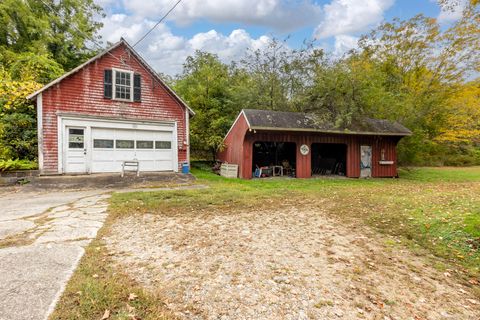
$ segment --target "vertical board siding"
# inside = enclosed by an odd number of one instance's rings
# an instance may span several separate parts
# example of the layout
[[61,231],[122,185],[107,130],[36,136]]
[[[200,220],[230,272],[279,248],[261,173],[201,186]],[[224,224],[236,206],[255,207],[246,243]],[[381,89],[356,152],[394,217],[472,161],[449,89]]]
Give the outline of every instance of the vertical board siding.
[[226,162],[239,165],[239,177],[243,177],[243,174],[246,169],[243,164],[246,162],[244,150],[248,149],[248,144],[246,147],[244,143],[244,138],[246,133],[248,129],[248,125],[245,118],[243,114],[241,114],[232,128],[225,138],[224,143],[224,148],[217,154],[217,158],[223,162]]
[[[396,165],[397,161],[396,146],[399,138],[391,137],[375,137],[375,142],[372,146],[372,153],[373,151],[372,159],[372,163],[377,164],[372,167],[372,176],[377,177],[397,177],[397,167]],[[382,148],[385,152],[385,160],[394,162],[394,165],[382,165],[378,163],[381,159],[381,154]]]
[[[372,177],[397,177],[396,152],[396,145],[400,137],[353,135],[331,134],[300,132],[256,131],[248,131],[248,127],[245,120],[236,123],[225,140],[226,149],[218,155],[220,160],[239,164],[240,177],[247,179],[252,178],[252,171],[253,143],[257,141],[284,142],[296,143],[296,172],[298,178],[307,178],[311,177],[311,152],[313,143],[326,143],[345,144],[347,147],[347,156],[346,173],[347,177],[357,178],[360,177],[360,145],[367,145],[372,146]],[[385,160],[390,160],[395,162],[391,165],[380,165],[381,153],[382,148],[385,150]],[[305,156],[300,153],[300,146],[305,143],[310,149],[309,154]]]
[[[71,75],[42,93],[43,97],[43,110],[42,114],[43,128],[44,172],[58,172],[58,164],[57,117],[58,113],[75,113],[81,115],[112,117],[125,120],[134,120],[177,121],[177,127],[178,161],[180,166],[182,162],[187,161],[187,148],[183,141],[188,141],[186,130],[186,115],[185,108],[167,90],[129,51],[123,44],[86,66],[81,70]],[[104,70],[113,68],[133,71],[142,76],[141,87],[142,93],[141,102],[124,102],[104,98]],[[125,64],[118,61],[123,60]]]

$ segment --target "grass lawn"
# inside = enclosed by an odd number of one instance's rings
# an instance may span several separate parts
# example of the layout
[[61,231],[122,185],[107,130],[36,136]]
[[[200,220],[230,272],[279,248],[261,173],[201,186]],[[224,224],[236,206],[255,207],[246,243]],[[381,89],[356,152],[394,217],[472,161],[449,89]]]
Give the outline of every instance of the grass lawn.
[[[480,167],[466,168],[405,168],[400,171],[400,179],[372,179],[368,180],[352,179],[262,179],[250,180],[228,179],[217,176],[201,168],[195,168],[191,171],[197,178],[197,184],[209,185],[208,189],[119,194],[114,194],[111,200],[110,215],[97,240],[90,245],[77,271],[69,283],[52,319],[100,319],[106,310],[112,311],[109,319],[131,319],[135,316],[142,319],[174,318],[163,306],[161,296],[146,292],[119,270],[115,270],[104,247],[101,236],[108,234],[110,225],[117,219],[134,214],[149,213],[166,215],[199,214],[208,214],[213,211],[232,212],[241,207],[254,211],[260,207],[279,206],[292,204],[309,206],[319,200],[328,201],[332,204],[327,214],[338,221],[353,226],[357,225],[368,226],[387,236],[385,241],[394,248],[406,246],[419,255],[432,257],[436,268],[451,273],[462,281],[469,283],[480,297],[479,282],[480,270]],[[128,300],[130,292],[139,297]]]

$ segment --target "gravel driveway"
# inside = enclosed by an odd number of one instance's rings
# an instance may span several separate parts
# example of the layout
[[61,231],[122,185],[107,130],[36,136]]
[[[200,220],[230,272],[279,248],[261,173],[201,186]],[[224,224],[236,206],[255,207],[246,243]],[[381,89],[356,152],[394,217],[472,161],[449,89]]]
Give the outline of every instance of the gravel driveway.
[[343,225],[327,218],[323,211],[327,204],[304,207],[289,207],[251,212],[243,211],[229,213],[213,212],[207,215],[142,215],[126,217],[115,224],[107,241],[109,249],[119,265],[150,290],[163,294],[168,307],[182,319],[416,319],[480,319],[480,304],[468,287],[458,283],[451,275],[453,271],[439,271],[431,267],[433,256],[430,260],[414,255],[391,239],[382,238],[366,229]]
[[85,246],[93,239],[106,218],[107,199],[110,195],[105,195],[103,190],[92,190],[72,192],[53,191],[47,192],[13,192],[0,194],[0,265],[0,320],[46,319],[53,308],[64,287],[83,254]]

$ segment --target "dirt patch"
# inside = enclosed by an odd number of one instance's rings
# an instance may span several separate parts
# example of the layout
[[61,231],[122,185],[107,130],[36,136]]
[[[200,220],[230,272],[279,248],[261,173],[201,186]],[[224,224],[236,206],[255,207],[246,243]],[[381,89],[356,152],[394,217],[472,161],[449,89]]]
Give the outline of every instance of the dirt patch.
[[439,319],[478,319],[480,315],[480,303],[471,293],[469,288],[456,282],[449,272],[440,272],[429,265],[432,261],[416,255],[365,229],[342,225],[326,216],[324,212],[326,205],[321,203],[319,207],[296,206],[274,210],[242,211],[232,214],[212,213],[194,216],[176,215],[144,215],[130,216],[117,221],[112,227],[111,235],[106,240],[114,260],[134,278],[151,290],[161,292],[168,307],[178,316],[185,319]]

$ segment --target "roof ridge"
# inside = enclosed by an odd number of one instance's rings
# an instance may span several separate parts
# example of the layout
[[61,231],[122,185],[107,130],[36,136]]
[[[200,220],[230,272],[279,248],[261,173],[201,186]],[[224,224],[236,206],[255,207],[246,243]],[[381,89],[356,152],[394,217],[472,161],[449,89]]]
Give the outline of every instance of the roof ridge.
[[[294,111],[273,110],[265,109],[259,109],[245,108],[241,110],[244,111],[261,111],[277,113],[290,113],[294,114],[313,115],[319,115],[314,112]],[[402,124],[397,121],[398,120],[393,120],[382,118],[375,118],[366,116],[362,116],[363,119],[369,119],[377,121],[386,121],[391,123],[395,123]]]
[[68,77],[81,70],[88,65],[104,56],[122,44],[139,60],[139,63],[143,65],[160,83],[166,90],[188,110],[191,115],[195,115],[195,113],[182,98],[181,98],[161,79],[159,75],[141,56],[122,36],[119,41],[104,50],[73,69],[65,73],[61,76],[47,84],[38,90],[27,96],[26,98],[30,100],[34,98],[39,94],[53,86],[61,82]]
[[[348,125],[338,126],[327,119],[320,119],[321,115],[316,114],[312,112],[308,113],[304,112],[283,111],[260,109],[241,109],[250,124],[252,129],[273,130],[310,131],[337,133],[350,133],[374,135],[395,135],[402,136],[411,134],[410,130],[398,122],[387,119],[379,119],[362,116]],[[316,121],[317,116],[319,119]]]

